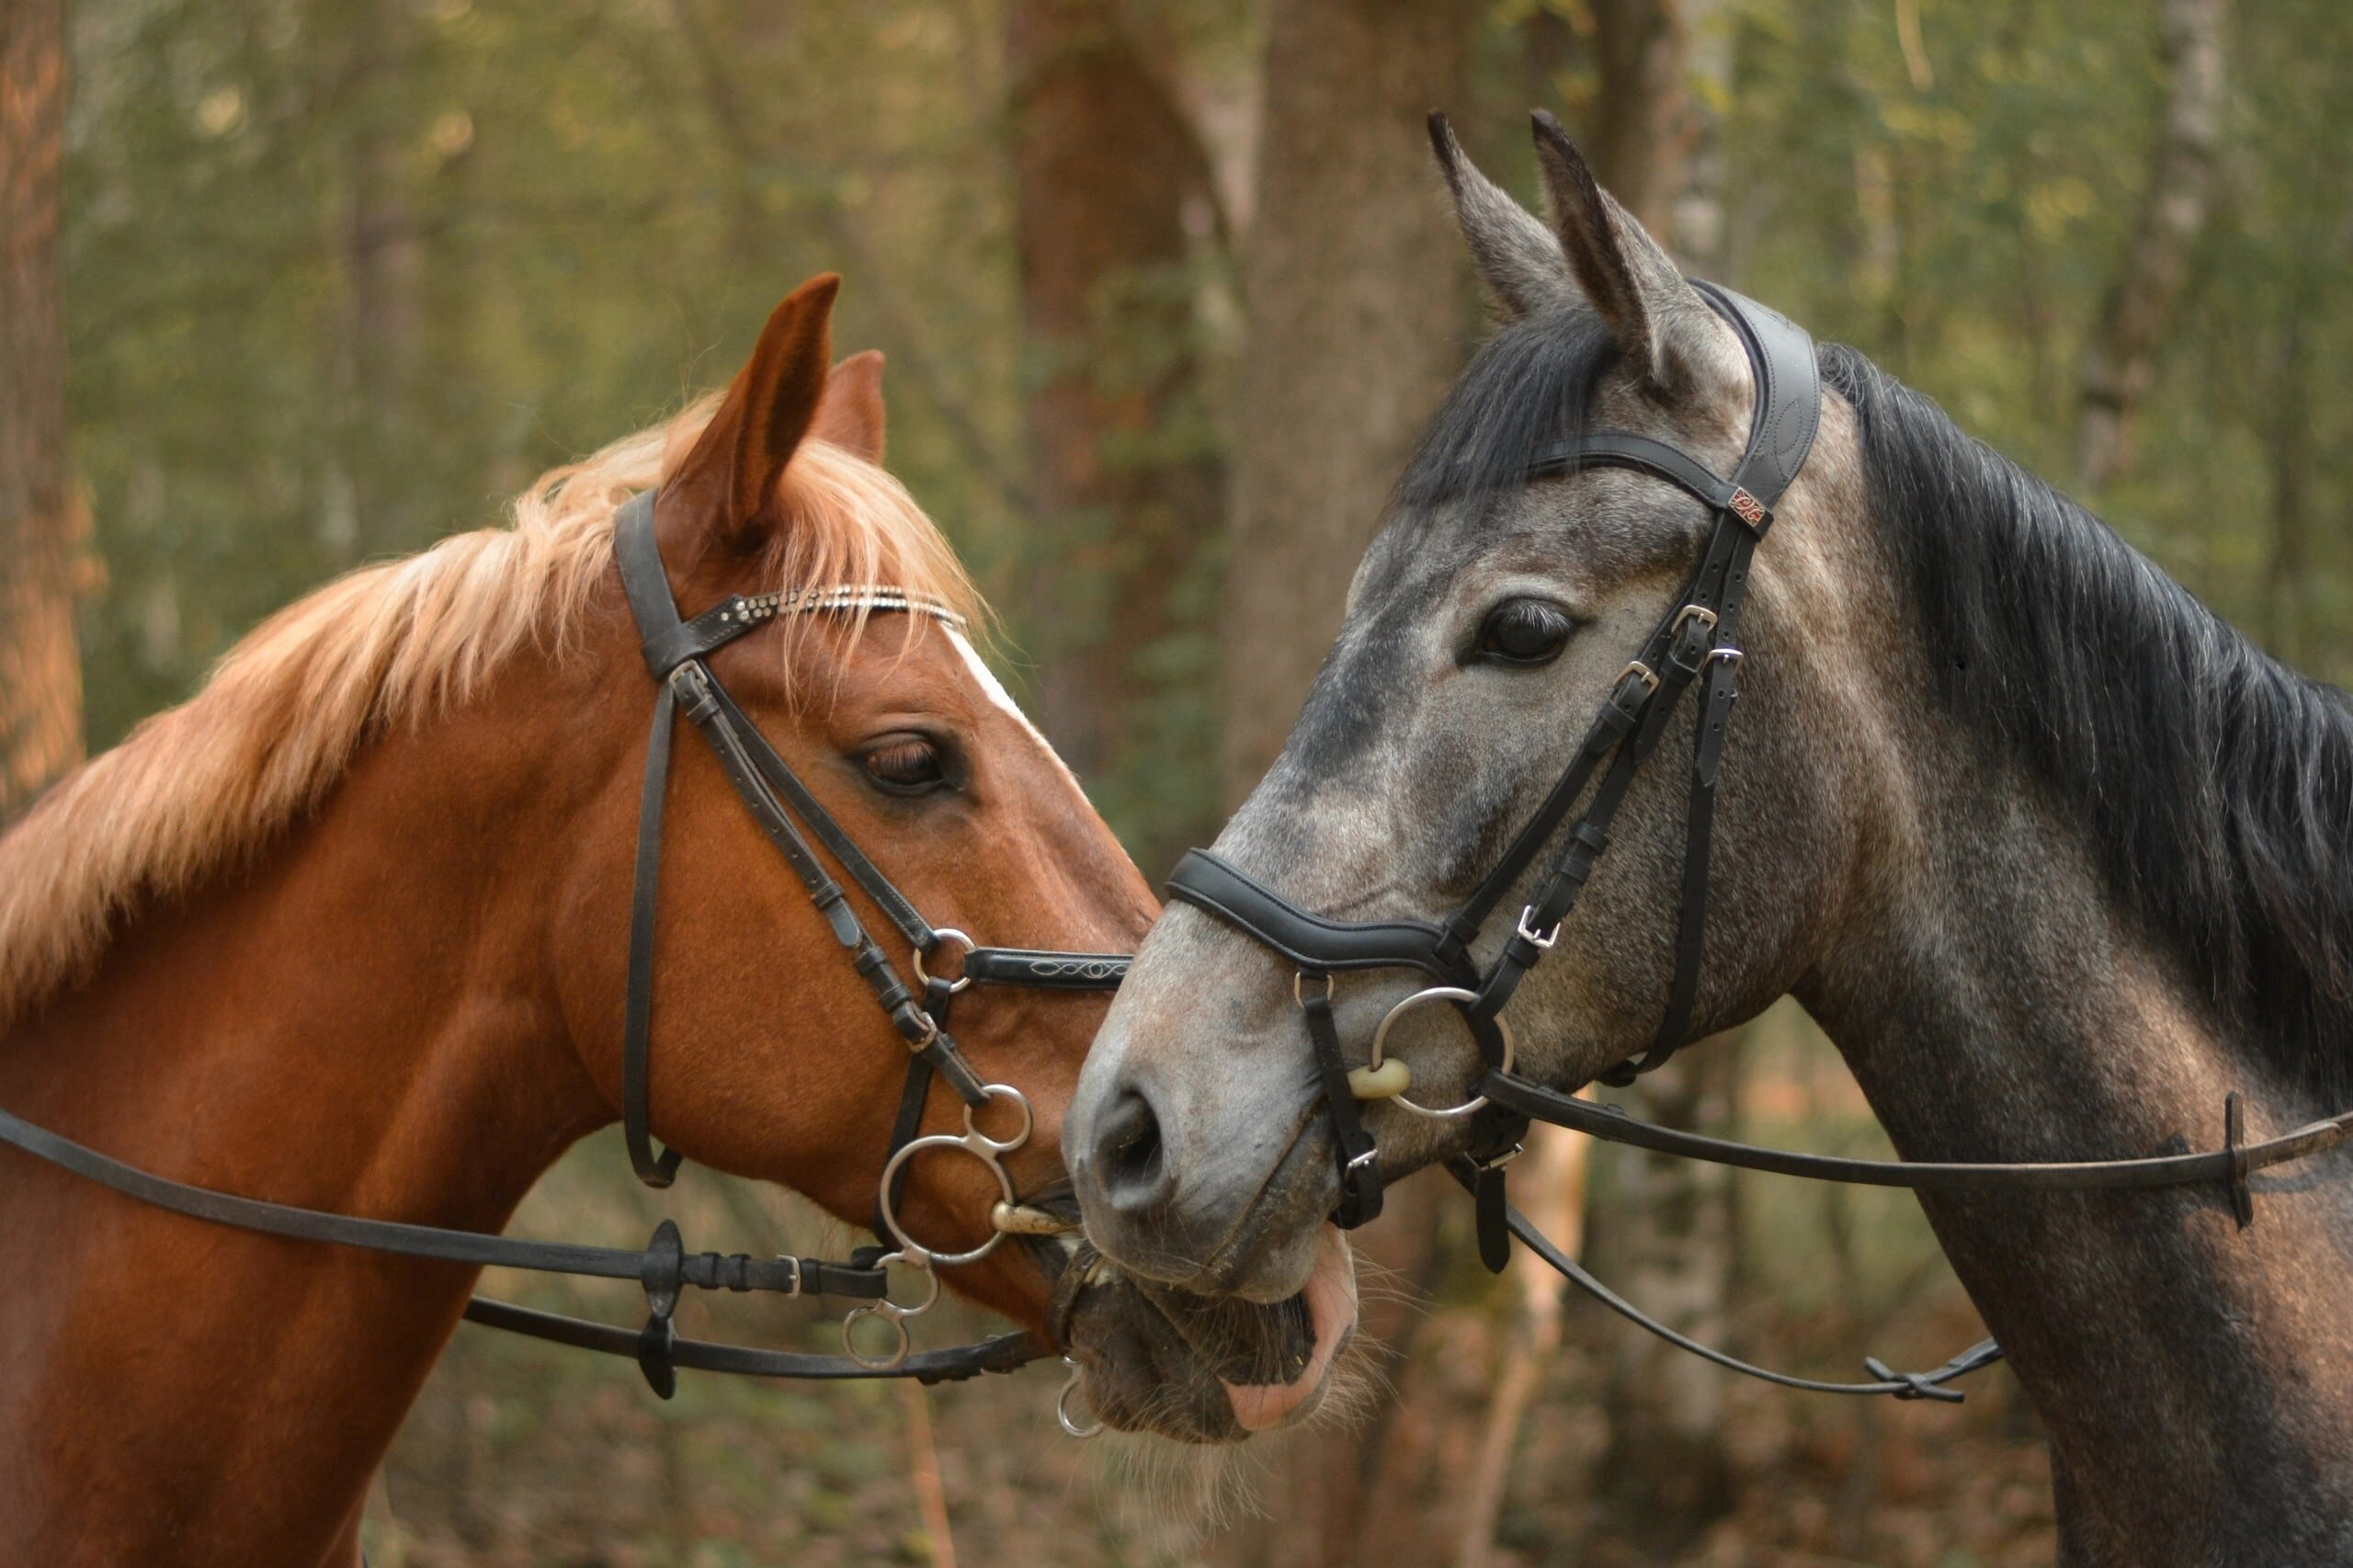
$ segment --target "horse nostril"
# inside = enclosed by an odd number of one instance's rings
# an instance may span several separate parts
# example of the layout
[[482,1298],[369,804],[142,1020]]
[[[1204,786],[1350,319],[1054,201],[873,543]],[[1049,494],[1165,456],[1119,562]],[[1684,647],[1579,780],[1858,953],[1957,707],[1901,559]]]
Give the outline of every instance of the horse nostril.
[[1104,1119],[1096,1142],[1095,1167],[1103,1190],[1115,1208],[1131,1212],[1153,1207],[1165,1199],[1168,1188],[1160,1121],[1149,1100],[1140,1090],[1124,1087]]

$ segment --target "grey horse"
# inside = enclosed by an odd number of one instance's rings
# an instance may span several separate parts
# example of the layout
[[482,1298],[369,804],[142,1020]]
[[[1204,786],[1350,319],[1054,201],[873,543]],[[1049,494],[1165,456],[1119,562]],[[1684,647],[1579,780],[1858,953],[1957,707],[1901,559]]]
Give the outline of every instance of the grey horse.
[[[2213,1148],[2227,1092],[2242,1091],[2257,1138],[2343,1108],[2353,1090],[2353,719],[2346,696],[2272,662],[2075,504],[1980,444],[1851,350],[1824,346],[1821,433],[1756,559],[1716,822],[1711,918],[1692,1036],[1731,1028],[1791,993],[1826,1029],[1907,1159],[2059,1161]],[[1216,842],[1222,858],[1303,906],[1344,918],[1440,918],[1459,903],[1559,776],[1588,720],[1690,568],[1708,515],[1679,489],[1622,469],[1525,481],[1530,453],[1585,426],[1643,432],[1729,472],[1747,431],[1751,374],[1732,333],[1542,115],[1536,140],[1553,222],[1540,222],[1469,165],[1439,120],[1432,135],[1477,266],[1506,319],[1441,410],[1350,590],[1344,625],[1279,759]],[[2050,1430],[2063,1562],[2072,1565],[2353,1562],[2353,1161],[2338,1153],[2259,1176],[2246,1231],[2218,1190],[1923,1196],[1941,1243]],[[1112,1420],[1207,1439],[1302,1419],[1354,1323],[1327,1120],[1290,971],[1247,936],[1180,904],[1153,929],[1089,1059],[1064,1134],[1097,1267],[1148,1293],[1290,1320],[1310,1342],[1279,1370],[1179,1398],[1146,1387],[1168,1369],[1081,1347],[1090,1396]],[[1649,1045],[1667,1004],[1690,739],[1677,724],[1624,801],[1608,852],[1557,944],[1510,1005],[1522,1074],[1561,1089],[1584,1084]],[[1480,1069],[1466,1031],[1441,1007],[1409,1014],[1392,1040],[1422,1098],[1458,1099]],[[1462,1127],[1372,1105],[1368,1114],[1389,1179],[1461,1152]],[[1340,1036],[1360,1061],[1373,1025],[1415,983],[1384,975],[1340,982]]]

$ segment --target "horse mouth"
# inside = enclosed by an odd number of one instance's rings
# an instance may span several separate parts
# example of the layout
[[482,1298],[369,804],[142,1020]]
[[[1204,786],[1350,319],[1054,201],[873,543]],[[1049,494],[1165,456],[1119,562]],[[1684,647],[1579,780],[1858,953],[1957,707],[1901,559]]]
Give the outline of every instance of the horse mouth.
[[1270,1304],[1234,1296],[1208,1297],[1132,1276],[1089,1249],[1073,1264],[1057,1334],[1085,1371],[1084,1392],[1097,1417],[1116,1427],[1199,1443],[1223,1443],[1307,1420],[1324,1402],[1336,1359],[1352,1336],[1358,1312],[1353,1258],[1343,1235],[1326,1225],[1308,1282],[1297,1294]]

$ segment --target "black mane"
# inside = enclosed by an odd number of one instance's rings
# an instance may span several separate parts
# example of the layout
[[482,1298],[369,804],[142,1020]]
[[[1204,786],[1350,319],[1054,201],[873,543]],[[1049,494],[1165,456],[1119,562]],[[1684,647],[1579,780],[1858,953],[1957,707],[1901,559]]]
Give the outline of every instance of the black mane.
[[[2290,1080],[2336,1109],[2353,1087],[2353,700],[2272,660],[2080,506],[1962,432],[1929,400],[1889,379],[1855,349],[1825,345],[1818,352],[1824,379],[1858,411],[1872,505],[1915,602],[1921,644],[1939,651],[1938,699],[2044,778],[2082,824],[2114,895],[2181,956],[2223,1022]],[[1524,318],[1492,338],[1455,386],[1398,484],[1399,515],[1410,524],[1446,499],[1518,489],[1537,449],[1582,427],[1594,389],[1618,356],[1607,331],[1588,309]]]
[[1920,614],[1919,639],[1939,652],[1940,698],[2047,778],[2079,819],[2114,891],[2189,963],[2221,1016],[2287,1076],[2336,1108],[2346,1095],[2353,1028],[2353,709],[2345,693],[2275,662],[2086,510],[1961,431],[1928,399],[1890,379],[1854,349],[1826,345],[1819,352],[1824,377],[1859,413],[1870,496]]
[[1620,357],[1614,339],[1597,313],[1579,304],[1514,320],[1483,345],[1436,415],[1396,487],[1398,515],[1409,518],[1451,499],[1518,491],[1538,449],[1582,431],[1593,392]]

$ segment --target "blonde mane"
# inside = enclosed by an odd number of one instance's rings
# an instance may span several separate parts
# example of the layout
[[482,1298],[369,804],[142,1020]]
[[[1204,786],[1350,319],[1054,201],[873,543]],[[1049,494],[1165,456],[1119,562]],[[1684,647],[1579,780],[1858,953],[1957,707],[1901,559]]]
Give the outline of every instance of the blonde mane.
[[[456,535],[413,558],[352,572],[271,617],[229,652],[194,699],[143,722],[125,741],[60,782],[0,842],[0,1028],[27,1016],[52,994],[91,973],[117,930],[150,903],[180,896],[250,858],[327,797],[365,740],[392,724],[426,720],[466,699],[506,658],[529,644],[563,655],[612,563],[610,519],[620,503],[672,472],[707,425],[719,399],[714,395],[579,462],[551,470],[512,503],[510,526]],[[791,528],[781,530],[764,574],[779,587],[850,584],[904,589],[976,621],[984,611],[954,551],[904,487],[877,465],[820,440],[798,449],[781,482]],[[788,620],[788,638],[806,629],[807,617]]]

